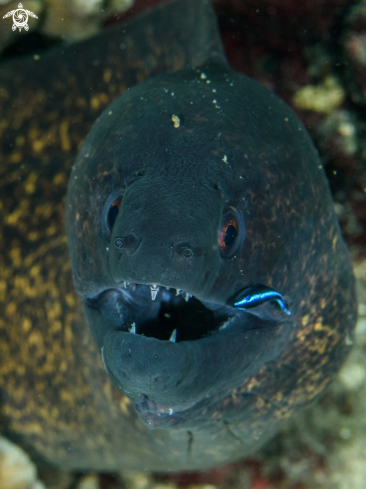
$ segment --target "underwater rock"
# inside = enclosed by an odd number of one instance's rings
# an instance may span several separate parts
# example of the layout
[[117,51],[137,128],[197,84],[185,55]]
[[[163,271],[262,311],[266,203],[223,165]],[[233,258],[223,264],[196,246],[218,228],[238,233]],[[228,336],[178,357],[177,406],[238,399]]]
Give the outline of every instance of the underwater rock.
[[38,480],[36,467],[27,454],[19,447],[2,437],[0,437],[0,489],[45,489],[44,484]]
[[83,39],[91,36],[95,34],[99,31],[103,21],[112,15],[124,12],[132,6],[134,0],[113,0],[107,3],[102,0],[44,0],[45,12],[45,17],[44,22],[41,27],[41,32],[47,35],[60,38],[67,41],[73,41]]

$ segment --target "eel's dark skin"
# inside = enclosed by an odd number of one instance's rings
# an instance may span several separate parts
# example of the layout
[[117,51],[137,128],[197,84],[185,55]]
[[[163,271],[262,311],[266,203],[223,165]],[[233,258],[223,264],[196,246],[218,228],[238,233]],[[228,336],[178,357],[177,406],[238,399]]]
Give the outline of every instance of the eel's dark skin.
[[[99,38],[66,50],[60,63],[58,50],[35,67],[31,61],[0,67],[0,99],[7,130],[0,134],[2,153],[8,163],[1,177],[2,195],[1,265],[2,269],[0,339],[1,431],[45,461],[66,469],[120,470],[124,468],[163,471],[191,470],[222,464],[253,452],[279,427],[282,421],[318,398],[337,373],[351,347],[356,315],[354,282],[348,251],[342,239],[322,165],[306,131],[291,109],[258,83],[232,71],[225,63],[211,7],[204,1],[180,0]],[[90,333],[81,312],[81,305],[72,292],[62,229],[67,170],[94,119],[106,105],[132,86],[98,117],[80,150],[70,176],[66,208],[66,226],[74,283],[82,302]],[[26,111],[25,99],[13,98],[15,84],[34,102]],[[53,81],[44,81],[50,63],[60,67]],[[99,49],[101,39],[111,39],[104,56]],[[24,85],[27,72],[35,71],[29,86]]]

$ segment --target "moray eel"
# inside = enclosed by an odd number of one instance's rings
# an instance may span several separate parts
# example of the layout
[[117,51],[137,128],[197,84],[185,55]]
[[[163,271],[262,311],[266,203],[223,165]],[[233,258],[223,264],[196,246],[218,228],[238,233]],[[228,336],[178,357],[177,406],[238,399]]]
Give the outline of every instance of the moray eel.
[[[318,398],[336,374],[351,348],[356,315],[355,289],[349,254],[340,233],[324,171],[310,138],[298,118],[277,96],[247,77],[233,72],[226,64],[211,7],[206,1],[178,0],[84,43],[0,66],[0,109],[1,167],[0,394],[1,432],[27,449],[36,458],[65,469],[121,470],[125,468],[161,471],[194,470],[221,464],[252,453],[289,417]],[[66,227],[71,264],[68,260],[64,230],[64,210],[67,184]],[[72,290],[71,270],[78,297]]]

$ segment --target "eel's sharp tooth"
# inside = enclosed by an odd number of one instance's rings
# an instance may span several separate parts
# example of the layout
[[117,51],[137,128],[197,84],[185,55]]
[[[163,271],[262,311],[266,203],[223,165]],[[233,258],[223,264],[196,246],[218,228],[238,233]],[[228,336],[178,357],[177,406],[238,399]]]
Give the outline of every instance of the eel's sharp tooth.
[[123,281],[123,287],[126,289],[130,287],[131,283],[127,281]]
[[231,318],[229,318],[219,327],[219,331],[226,329],[229,324],[231,320]]
[[177,335],[177,331],[178,330],[174,329],[171,335],[170,340],[172,342],[176,342]]
[[131,322],[131,326],[129,330],[130,333],[136,334],[136,325],[134,321],[132,324]]
[[182,289],[176,289],[176,296],[180,295],[182,291]]
[[156,297],[159,290],[159,286],[158,288],[157,284],[154,284],[150,286],[151,296],[151,300],[154,301],[156,300]]
[[186,302],[190,301],[188,300],[193,296],[191,295],[190,294],[186,292],[184,297]]

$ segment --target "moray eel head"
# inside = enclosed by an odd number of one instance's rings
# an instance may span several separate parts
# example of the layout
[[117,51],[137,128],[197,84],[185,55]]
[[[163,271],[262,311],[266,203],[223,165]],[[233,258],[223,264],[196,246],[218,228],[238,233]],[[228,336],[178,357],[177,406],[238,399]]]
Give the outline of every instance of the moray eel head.
[[[258,256],[251,233],[246,230],[254,206],[250,193],[255,188],[265,187],[265,176],[251,171],[258,163],[258,149],[251,139],[259,115],[248,111],[248,134],[243,136],[240,119],[242,115],[234,85],[237,78],[241,84],[245,78],[232,73],[227,67],[211,65],[201,70],[193,69],[156,77],[129,90],[109,107],[96,122],[83,145],[71,175],[67,201],[67,229],[75,286],[84,303],[84,312],[108,374],[117,387],[133,400],[139,418],[151,429],[194,425],[196,414],[223,397],[283,351],[293,332],[293,319],[282,295],[287,292],[270,278],[279,258],[278,254]],[[270,227],[262,229],[261,240],[269,243]],[[248,167],[248,179],[242,160],[253,159],[253,168]],[[269,201],[261,211],[273,215]],[[260,96],[273,97],[260,87]],[[249,81],[251,90],[258,90],[257,84]]]

